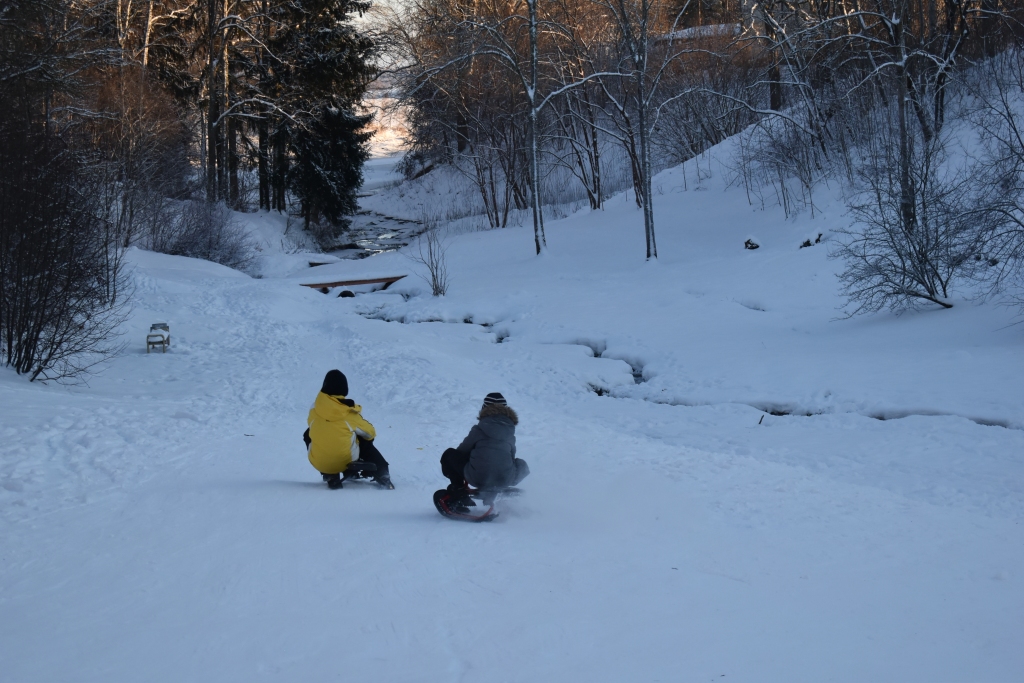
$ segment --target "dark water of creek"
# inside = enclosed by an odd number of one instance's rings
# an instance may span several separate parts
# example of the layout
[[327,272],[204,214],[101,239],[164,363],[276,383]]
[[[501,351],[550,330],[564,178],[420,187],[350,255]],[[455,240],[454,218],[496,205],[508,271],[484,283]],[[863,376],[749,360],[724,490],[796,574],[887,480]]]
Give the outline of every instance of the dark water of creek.
[[424,228],[421,222],[413,220],[397,218],[367,210],[362,210],[353,217],[351,228],[342,235],[341,244],[328,253],[343,259],[360,259],[373,255],[399,249],[407,245],[423,232]]

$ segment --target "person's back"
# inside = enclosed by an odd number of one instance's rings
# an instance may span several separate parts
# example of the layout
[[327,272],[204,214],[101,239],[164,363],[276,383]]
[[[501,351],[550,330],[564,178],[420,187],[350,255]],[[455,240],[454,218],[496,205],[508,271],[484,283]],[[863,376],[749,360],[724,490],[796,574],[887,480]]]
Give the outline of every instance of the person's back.
[[468,435],[457,448],[446,450],[441,459],[442,473],[451,480],[450,490],[464,489],[468,485],[481,489],[499,489],[515,486],[529,474],[529,468],[523,460],[516,458],[515,428],[518,423],[518,416],[500,393],[487,394],[478,416],[478,423],[472,427]]
[[337,369],[328,372],[307,418],[308,428],[303,436],[307,447],[309,461],[320,473],[331,489],[342,488],[342,475],[356,460],[374,465],[374,478],[377,483],[387,488],[394,488],[390,480],[389,465],[374,445],[375,429],[361,414],[361,407],[346,397],[348,393],[347,378]]
[[478,416],[478,422],[460,446],[455,449],[470,455],[464,470],[464,478],[473,486],[479,488],[502,488],[510,486],[517,482],[517,470],[515,464],[515,428],[518,423],[518,416],[512,408],[502,404],[484,405]]
[[308,456],[311,464],[323,473],[340,473],[354,460],[359,456],[359,438],[371,440],[375,437],[375,431],[372,425],[361,416],[361,408],[343,395],[331,395],[320,391],[317,396],[307,419],[311,443]]

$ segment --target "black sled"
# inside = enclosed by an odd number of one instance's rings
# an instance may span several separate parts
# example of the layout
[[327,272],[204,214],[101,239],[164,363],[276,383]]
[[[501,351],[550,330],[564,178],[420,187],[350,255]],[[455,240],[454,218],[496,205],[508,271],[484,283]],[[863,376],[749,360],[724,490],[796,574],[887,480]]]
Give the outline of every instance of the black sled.
[[[508,488],[497,491],[482,491],[475,489],[468,489],[461,499],[455,499],[447,489],[442,489],[435,492],[433,496],[433,501],[439,513],[446,517],[463,521],[478,522],[491,521],[499,516],[494,510],[494,501],[499,496],[518,496],[521,491],[517,488]],[[476,506],[475,500],[480,500],[486,508],[483,512],[474,512],[469,509]]]
[[441,515],[453,519],[472,522],[490,521],[498,516],[494,511],[493,504],[489,505],[483,513],[473,514],[468,506],[476,506],[472,500],[455,500],[449,491],[442,489],[434,492],[433,499],[436,508]]

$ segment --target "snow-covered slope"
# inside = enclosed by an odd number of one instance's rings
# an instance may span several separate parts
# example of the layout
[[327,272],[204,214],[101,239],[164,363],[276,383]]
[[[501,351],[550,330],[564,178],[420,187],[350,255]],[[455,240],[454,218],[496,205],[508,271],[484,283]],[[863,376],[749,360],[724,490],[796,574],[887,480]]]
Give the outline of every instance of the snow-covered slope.
[[[297,285],[312,279],[299,258],[275,260],[278,277],[250,278],[204,262],[133,251],[139,297],[125,334],[130,349],[84,387],[37,386],[0,371],[0,558],[0,681],[490,680],[495,681],[1015,681],[1024,675],[1024,535],[1024,399],[1020,391],[1024,329],[1005,308],[961,302],[951,310],[839,320],[835,264],[826,258],[829,229],[845,219],[838,204],[824,195],[814,218],[751,208],[741,188],[726,189],[720,174],[685,193],[680,168],[656,178],[660,262],[644,263],[642,217],[628,196],[547,226],[551,253],[535,258],[529,227],[452,236],[448,256],[453,285],[444,299],[430,298],[414,263],[400,253],[319,266],[314,280],[411,274],[388,290],[344,299]],[[519,452],[532,466],[523,497],[505,502],[498,521],[485,525],[458,524],[436,515],[429,494],[443,485],[437,457],[465,434],[488,391],[501,391],[520,414]],[[395,492],[354,485],[329,492],[306,460],[299,436],[326,369],[342,368],[392,467]],[[173,342],[167,354],[146,354],[142,342],[149,323],[168,321]],[[797,248],[821,232],[823,244]],[[749,236],[762,248],[742,249]]]

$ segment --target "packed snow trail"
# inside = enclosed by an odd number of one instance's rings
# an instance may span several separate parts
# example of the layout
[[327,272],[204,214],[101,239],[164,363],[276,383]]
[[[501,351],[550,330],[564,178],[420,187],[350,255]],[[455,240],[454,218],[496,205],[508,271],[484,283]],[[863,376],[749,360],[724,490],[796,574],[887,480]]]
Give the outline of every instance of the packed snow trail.
[[[286,283],[238,278],[207,264],[137,253],[143,285],[133,324],[140,329],[159,311],[174,320],[172,353],[147,356],[138,348],[86,387],[68,392],[3,375],[5,404],[23,419],[5,419],[2,596],[0,600],[0,679],[5,681],[360,680],[681,680],[1010,681],[1021,672],[1020,518],[940,506],[776,457],[762,457],[752,411],[701,409],[680,417],[679,408],[578,394],[569,405],[564,348],[480,344],[465,325],[407,326],[349,316],[334,321],[321,296]],[[485,390],[514,386],[521,452],[533,469],[524,497],[506,502],[499,521],[483,526],[455,524],[436,515],[429,496],[442,483],[436,459],[468,429]],[[300,430],[325,368],[343,367],[390,460],[397,491],[354,485],[332,493],[304,459]],[[959,429],[988,438],[991,448],[1020,447],[1019,432],[966,424]],[[864,429],[864,417],[832,416],[812,437]],[[889,432],[891,450],[913,422],[872,424]],[[723,431],[737,435],[732,450],[708,437]],[[806,430],[797,419],[774,418],[779,429]],[[714,441],[715,452],[685,444]]]
[[[1024,395],[1019,390],[1024,332],[1007,310],[958,302],[954,310],[833,322],[838,302],[824,244],[799,251],[795,245],[838,218],[821,195],[818,218],[787,219],[778,211],[752,212],[737,190],[678,192],[678,170],[662,174],[660,263],[643,264],[640,217],[628,196],[547,226],[551,254],[534,258],[529,227],[462,235],[449,248],[453,287],[444,299],[430,298],[411,276],[389,291],[340,300],[297,285],[309,275],[304,254],[278,255],[257,280],[209,263],[132,250],[138,297],[125,335],[130,349],[84,387],[39,386],[0,369],[0,683],[51,681],[497,681],[1006,682],[1024,680],[1024,466]],[[430,497],[444,483],[437,459],[466,434],[489,391],[501,391],[521,417],[516,443],[532,472],[490,525],[457,524],[438,516]],[[325,371],[342,368],[390,463],[396,491],[355,484],[330,492],[307,462],[300,433]],[[390,254],[315,269],[342,279],[371,271],[409,272],[408,258]],[[146,355],[140,340],[157,320],[171,323],[169,353]],[[251,216],[273,248],[279,216]],[[756,222],[761,250],[745,253],[741,245]]]

